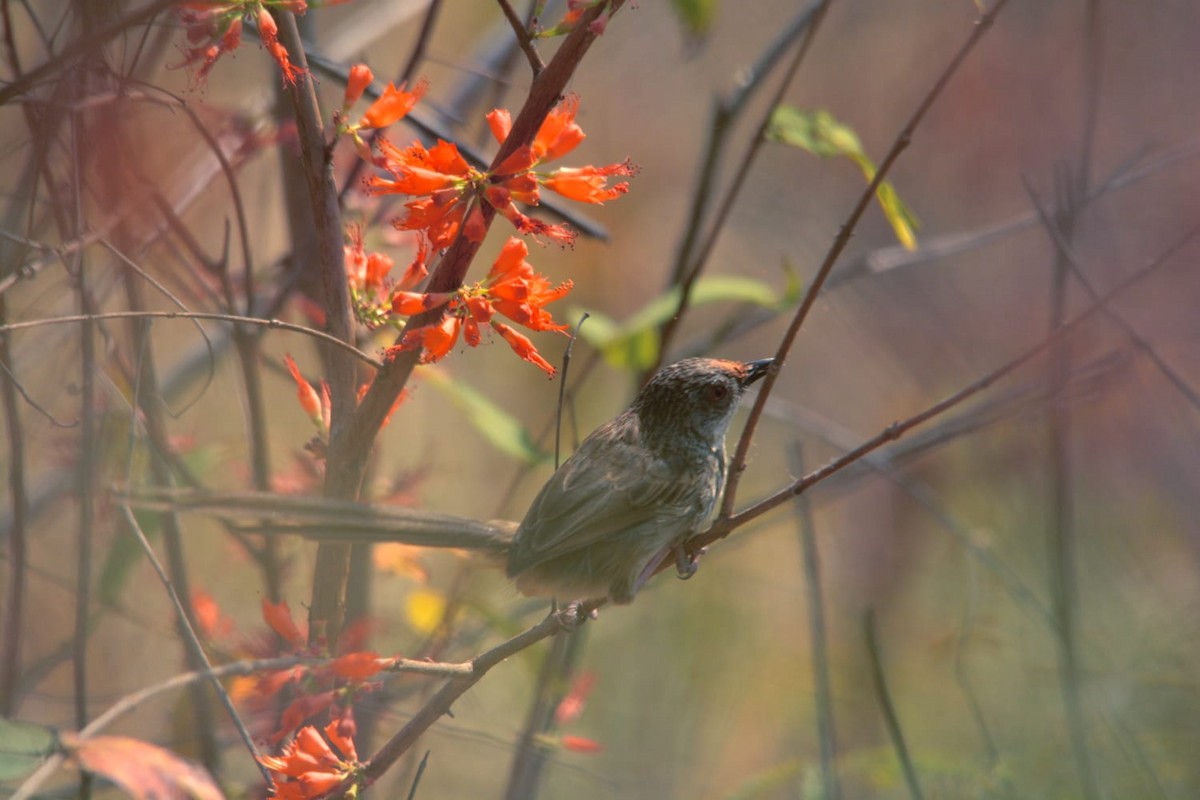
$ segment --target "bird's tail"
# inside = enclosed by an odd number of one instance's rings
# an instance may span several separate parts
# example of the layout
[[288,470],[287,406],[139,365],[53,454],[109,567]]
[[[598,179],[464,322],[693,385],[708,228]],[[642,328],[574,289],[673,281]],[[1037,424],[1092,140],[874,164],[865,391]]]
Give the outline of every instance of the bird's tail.
[[312,496],[298,496],[267,493],[219,493],[180,489],[139,487],[117,493],[117,500],[136,508],[165,511],[198,512],[219,518],[231,529],[241,532],[268,534],[297,534],[311,539],[374,542],[398,542],[419,546],[466,549],[499,555],[506,554],[518,524],[506,520],[482,521],[406,507],[374,505]]

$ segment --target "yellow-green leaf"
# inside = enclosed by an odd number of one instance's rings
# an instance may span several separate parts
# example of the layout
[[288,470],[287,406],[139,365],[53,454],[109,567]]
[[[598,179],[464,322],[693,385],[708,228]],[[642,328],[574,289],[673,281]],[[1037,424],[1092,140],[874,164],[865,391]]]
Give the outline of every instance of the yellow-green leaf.
[[14,780],[30,773],[49,755],[56,750],[57,740],[52,729],[32,723],[0,718],[0,781]]
[[548,457],[537,448],[528,431],[513,417],[481,393],[437,367],[430,366],[423,369],[421,374],[424,381],[440,392],[465,414],[471,425],[481,433],[487,441],[500,450],[530,464],[540,463]]
[[[615,367],[641,369],[653,364],[658,354],[658,328],[677,311],[681,291],[678,286],[652,300],[621,323],[595,311],[589,311],[590,317],[580,330],[580,337],[602,352],[606,360]],[[787,290],[782,294],[764,282],[740,276],[708,276],[698,280],[691,291],[690,304],[696,306],[723,301],[742,302],[769,308],[780,308],[791,304],[799,294],[799,283],[789,278]]]
[[[835,119],[828,111],[805,111],[789,106],[779,106],[774,111],[766,134],[768,139],[804,149],[822,158],[846,157],[857,165],[868,183],[874,179],[877,168],[873,161],[867,156],[857,135],[851,128]],[[885,180],[879,184],[876,193],[881,209],[901,244],[909,251],[916,248],[915,229],[920,226],[917,218],[901,199],[892,184]]]

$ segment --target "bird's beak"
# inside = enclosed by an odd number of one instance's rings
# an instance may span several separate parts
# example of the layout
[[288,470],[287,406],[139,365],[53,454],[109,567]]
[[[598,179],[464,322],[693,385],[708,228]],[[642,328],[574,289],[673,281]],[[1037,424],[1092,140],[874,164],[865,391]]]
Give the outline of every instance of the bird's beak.
[[773,357],[744,363],[747,368],[745,377],[742,381],[742,387],[748,386],[766,375],[769,368],[774,362]]

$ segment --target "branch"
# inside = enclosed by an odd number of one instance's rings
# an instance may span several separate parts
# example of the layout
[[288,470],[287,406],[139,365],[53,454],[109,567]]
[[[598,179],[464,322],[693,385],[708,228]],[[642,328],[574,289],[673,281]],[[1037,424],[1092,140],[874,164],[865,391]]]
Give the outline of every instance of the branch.
[[898,135],[889,151],[840,230],[811,283],[776,352],[774,363],[762,384],[730,464],[724,498],[719,515],[723,520],[732,514],[738,487],[755,429],[784,362],[823,285],[848,242],[861,217],[872,201],[878,188],[899,156],[910,144],[913,133],[967,56],[990,27],[1008,0],[998,0],[991,10],[982,16],[966,41],[952,59]]
[[275,319],[266,319],[211,312],[155,311],[126,311],[62,316],[0,325],[0,333],[58,324],[79,323],[106,320],[144,318],[181,319],[204,319],[239,324],[254,325],[304,334],[329,344],[376,368],[380,368],[383,363],[351,345],[319,330]]
[[917,426],[940,415],[991,386],[1048,349],[1102,310],[1117,297],[1165,265],[1170,257],[1200,233],[1200,227],[1194,227],[1149,264],[1121,282],[1084,311],[1058,328],[1040,342],[997,369],[916,415],[890,425],[874,437],[815,471],[797,480],[790,485],[739,513],[718,518],[708,531],[689,541],[689,548],[698,549],[728,536],[733,530],[784,503],[814,485],[832,476]]

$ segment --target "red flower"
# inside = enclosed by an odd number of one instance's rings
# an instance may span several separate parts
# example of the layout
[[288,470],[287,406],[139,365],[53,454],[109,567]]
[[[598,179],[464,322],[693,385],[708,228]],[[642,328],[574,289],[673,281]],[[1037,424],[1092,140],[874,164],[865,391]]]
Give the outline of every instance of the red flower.
[[278,31],[277,25],[268,8],[272,7],[296,13],[303,13],[307,6],[302,0],[194,0],[181,5],[178,12],[187,29],[187,38],[194,46],[187,50],[185,60],[177,67],[201,63],[193,77],[196,84],[202,83],[220,56],[237,48],[239,44],[243,20],[254,17],[262,44],[279,66],[286,84],[294,85],[304,70],[292,64],[286,49],[277,39]]
[[296,648],[303,648],[306,643],[306,637],[293,620],[290,608],[286,601],[281,601],[277,604],[272,603],[264,597],[261,602],[263,618],[272,629],[283,639]]
[[[310,800],[321,796],[335,788],[360,768],[352,740],[343,735],[340,721],[335,721],[324,728],[325,737],[313,726],[303,727],[279,757],[264,756],[259,761],[281,779],[276,780],[273,797],[291,800]],[[333,747],[342,752],[335,753]]]
[[535,364],[552,376],[556,373],[555,368],[539,354],[530,340],[493,317],[498,313],[534,331],[563,331],[568,326],[556,324],[544,306],[566,295],[572,287],[570,280],[554,287],[545,276],[537,274],[526,260],[529,248],[521,239],[509,238],[484,281],[451,292],[425,293],[398,291],[392,295],[392,309],[397,314],[412,315],[444,307],[445,313],[438,322],[406,331],[400,345],[390,351],[390,356],[401,350],[422,349],[421,363],[439,361],[451,350],[461,334],[469,346],[477,346],[481,340],[480,326],[488,325],[506,341],[520,357]]
[[364,64],[357,64],[352,66],[347,79],[342,108],[346,110],[360,99],[366,88],[373,82],[374,76],[369,67]]
[[[438,249],[448,247],[462,231],[474,242],[482,241],[487,227],[479,204],[487,202],[519,231],[540,241],[543,237],[564,245],[572,244],[575,234],[566,225],[552,225],[530,217],[517,208],[516,203],[538,205],[542,185],[567,197],[585,202],[602,203],[628,192],[628,183],[607,185],[610,177],[633,175],[634,167],[627,161],[602,167],[563,168],[544,175],[534,170],[540,164],[569,154],[586,136],[575,121],[580,99],[573,95],[566,98],[547,115],[531,143],[519,147],[491,171],[485,172],[471,166],[452,143],[441,141],[428,150],[419,141],[401,149],[385,141],[380,144],[378,156],[362,154],[389,176],[375,175],[365,181],[368,192],[406,194],[419,198],[406,203],[407,213],[392,222],[398,229],[422,231]],[[497,108],[486,116],[492,135],[503,145],[512,132],[511,113]]]
[[284,363],[296,384],[298,399],[302,408],[318,429],[323,432],[328,429],[328,421],[326,417],[326,410],[323,406],[320,396],[310,383],[304,378],[296,364],[289,354],[285,354]]
[[604,167],[587,166],[579,168],[561,168],[549,174],[542,182],[545,187],[573,200],[598,204],[621,196],[628,192],[629,187],[627,182],[622,182],[609,187],[607,183],[607,177],[615,175],[629,176],[634,174],[634,169],[628,160],[621,163],[608,165]]
[[[425,81],[421,81],[410,91],[405,91],[405,83],[398,88],[391,82],[381,95],[365,112],[356,127],[361,128],[384,128],[407,115],[426,92],[429,84]],[[355,77],[352,70],[351,78]],[[348,83],[347,94],[350,87]]]
[[506,341],[519,357],[536,365],[552,377],[557,373],[556,368],[542,357],[528,338],[502,323],[497,321],[492,321],[491,325]]

